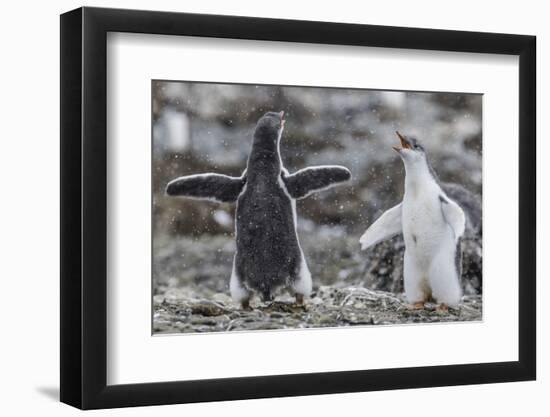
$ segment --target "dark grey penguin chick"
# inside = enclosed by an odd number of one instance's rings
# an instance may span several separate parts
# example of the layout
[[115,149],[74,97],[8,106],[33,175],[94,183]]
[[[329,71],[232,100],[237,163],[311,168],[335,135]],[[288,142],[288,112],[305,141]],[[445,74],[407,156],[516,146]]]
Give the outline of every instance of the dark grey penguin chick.
[[349,180],[352,176],[347,168],[339,166],[321,166],[305,168],[291,175],[283,166],[280,154],[280,141],[284,126],[283,113],[268,112],[259,120],[255,129],[253,142],[246,169],[240,178],[216,174],[201,174],[177,178],[168,184],[166,189],[167,195],[209,199],[225,202],[236,201],[236,251],[230,285],[231,297],[244,308],[248,308],[252,292],[258,292],[264,301],[272,300],[275,290],[282,287],[287,288],[295,295],[297,303],[302,304],[304,297],[310,296],[312,285],[311,276],[297,236],[295,200],[306,197],[315,191],[319,191]]

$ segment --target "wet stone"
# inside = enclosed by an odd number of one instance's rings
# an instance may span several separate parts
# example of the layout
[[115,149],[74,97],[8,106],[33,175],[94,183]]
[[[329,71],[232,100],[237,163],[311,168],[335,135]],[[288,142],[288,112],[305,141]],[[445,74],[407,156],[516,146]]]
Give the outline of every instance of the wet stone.
[[229,312],[229,310],[225,308],[221,305],[213,302],[207,301],[201,301],[201,302],[193,304],[190,307],[191,313],[195,315],[212,316],[219,316],[225,314]]

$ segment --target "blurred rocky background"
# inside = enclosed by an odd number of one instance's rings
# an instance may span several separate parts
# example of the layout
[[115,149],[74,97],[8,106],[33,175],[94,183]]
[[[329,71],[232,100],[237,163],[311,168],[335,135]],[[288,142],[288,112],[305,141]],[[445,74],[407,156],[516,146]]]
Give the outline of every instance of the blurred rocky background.
[[[433,166],[442,181],[460,184],[480,203],[482,190],[482,96],[477,94],[429,93],[324,88],[218,84],[183,82],[153,81],[152,90],[153,145],[153,246],[154,330],[160,332],[227,330],[225,325],[193,325],[193,320],[214,322],[211,316],[192,312],[214,303],[223,318],[235,311],[228,296],[228,287],[234,250],[234,205],[167,197],[163,193],[166,182],[179,176],[207,172],[240,175],[245,168],[255,124],[265,111],[285,111],[285,130],[280,144],[283,162],[290,172],[312,165],[340,164],[350,168],[353,176],[351,183],[313,195],[297,202],[298,232],[314,281],[313,305],[331,305],[330,301],[314,302],[316,297],[350,289],[362,288],[385,297],[394,294],[401,302],[403,241],[399,236],[364,252],[360,251],[358,238],[381,213],[402,200],[404,171],[401,160],[390,147],[397,143],[394,131],[419,138],[425,147]],[[464,308],[475,304],[474,314],[451,313],[445,320],[481,319],[482,265],[481,224],[470,224],[463,242],[463,285],[465,292]],[[319,327],[318,319],[311,319],[311,312],[274,311],[279,320],[272,320],[269,309],[263,319],[237,320],[242,326],[232,326],[228,329],[266,328],[297,327],[284,319],[285,315],[306,327]],[[371,323],[422,321],[424,316],[410,316],[365,321]],[[332,322],[326,325],[348,325],[350,321]],[[365,312],[359,309],[354,313],[364,317]],[[168,308],[168,300],[175,304]],[[436,314],[436,321],[444,320]]]

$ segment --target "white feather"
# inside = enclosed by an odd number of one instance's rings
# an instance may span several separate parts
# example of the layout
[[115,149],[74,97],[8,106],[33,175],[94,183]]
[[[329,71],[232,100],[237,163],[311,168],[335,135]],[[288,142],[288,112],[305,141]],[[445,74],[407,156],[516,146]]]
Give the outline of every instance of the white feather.
[[402,232],[402,202],[387,211],[367,229],[365,233],[361,236],[360,240],[362,251],[382,241],[390,238]]
[[452,200],[448,199],[448,204],[442,204],[442,211],[448,224],[449,224],[453,231],[456,243],[461,236],[462,236],[465,230],[465,225],[466,221],[464,212],[460,206]]
[[230,281],[230,290],[231,296],[234,302],[239,303],[249,298],[250,294],[248,290],[243,286],[242,281],[237,274],[235,262],[236,258],[236,254],[233,263],[233,267],[231,276]]

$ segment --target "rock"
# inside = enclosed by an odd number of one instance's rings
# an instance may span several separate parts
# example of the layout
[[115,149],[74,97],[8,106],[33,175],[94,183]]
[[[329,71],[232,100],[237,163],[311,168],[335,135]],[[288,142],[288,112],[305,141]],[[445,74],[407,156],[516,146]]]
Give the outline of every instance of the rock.
[[221,305],[217,303],[204,300],[199,301],[201,302],[191,304],[189,308],[190,308],[192,314],[198,315],[209,316],[219,316],[224,314],[229,313],[229,310],[225,308]]
[[283,302],[279,301],[275,301],[263,307],[260,307],[261,310],[266,313],[271,315],[272,318],[274,313],[278,318],[282,315],[279,313],[303,313],[308,311],[306,305],[298,305],[291,303]]

